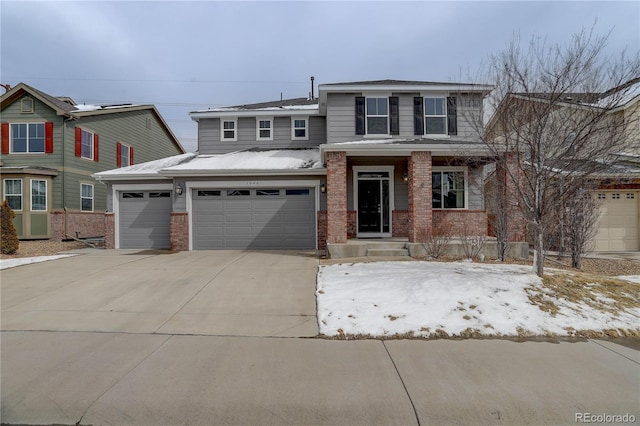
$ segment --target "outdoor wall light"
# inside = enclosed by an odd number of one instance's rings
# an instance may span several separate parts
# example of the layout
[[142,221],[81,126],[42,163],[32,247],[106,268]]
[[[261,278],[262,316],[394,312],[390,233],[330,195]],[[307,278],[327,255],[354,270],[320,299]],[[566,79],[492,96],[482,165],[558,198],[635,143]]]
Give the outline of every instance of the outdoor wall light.
[[178,184],[175,188],[175,192],[178,196],[182,195],[183,191],[183,188],[179,185]]
[[321,184],[320,187],[320,192],[322,193],[326,193],[326,188],[325,184]]
[[402,176],[402,180],[406,183],[408,182],[408,173],[404,173]]

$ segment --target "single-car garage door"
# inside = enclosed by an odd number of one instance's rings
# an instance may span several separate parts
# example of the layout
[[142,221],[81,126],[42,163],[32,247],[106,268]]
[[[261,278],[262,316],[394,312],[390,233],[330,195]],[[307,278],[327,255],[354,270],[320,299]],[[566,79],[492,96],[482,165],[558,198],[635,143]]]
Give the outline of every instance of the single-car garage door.
[[639,197],[640,193],[637,191],[630,191],[620,190],[618,191],[601,191],[597,193],[597,197],[601,204],[601,212],[595,246],[595,251],[635,251],[640,250],[639,221]]
[[238,189],[193,189],[193,249],[314,249],[316,245],[316,219],[315,196],[313,188],[280,188]]
[[164,191],[124,191],[119,193],[119,236],[120,248],[127,249],[170,249],[170,220],[172,208],[171,191]]

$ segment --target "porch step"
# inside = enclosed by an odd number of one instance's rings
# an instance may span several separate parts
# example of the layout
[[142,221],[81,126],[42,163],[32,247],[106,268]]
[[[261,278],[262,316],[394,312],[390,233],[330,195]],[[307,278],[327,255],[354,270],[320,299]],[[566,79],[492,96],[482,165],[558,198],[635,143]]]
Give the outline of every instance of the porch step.
[[404,248],[367,248],[367,256],[372,257],[408,257],[409,255],[408,249]]

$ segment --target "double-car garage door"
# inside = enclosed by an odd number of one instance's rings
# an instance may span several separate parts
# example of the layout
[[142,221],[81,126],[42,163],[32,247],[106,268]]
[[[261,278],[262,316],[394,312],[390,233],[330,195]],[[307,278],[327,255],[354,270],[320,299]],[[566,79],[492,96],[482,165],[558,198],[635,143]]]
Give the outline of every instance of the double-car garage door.
[[315,197],[314,188],[263,188],[194,189],[192,193],[192,229],[193,248],[199,250],[220,249],[314,249],[316,245],[316,218]]

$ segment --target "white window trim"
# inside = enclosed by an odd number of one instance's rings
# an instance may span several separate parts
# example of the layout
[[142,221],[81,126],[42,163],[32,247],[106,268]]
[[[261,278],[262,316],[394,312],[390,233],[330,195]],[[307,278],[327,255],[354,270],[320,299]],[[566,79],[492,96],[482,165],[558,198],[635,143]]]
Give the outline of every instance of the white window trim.
[[[448,133],[448,112],[447,95],[443,95],[439,94],[435,95],[431,95],[427,94],[422,96],[423,100],[423,111],[424,115],[423,119],[424,123],[424,138],[437,138],[450,137]],[[424,105],[426,98],[443,99],[444,109],[444,115],[427,115],[426,107]],[[445,133],[439,134],[431,133],[427,133],[427,117],[440,117],[444,118],[444,127]]]
[[[362,94],[365,98],[365,138],[386,138],[390,136],[390,115],[389,100],[390,94],[386,93],[372,93],[368,94]],[[369,115],[367,108],[367,100],[370,98],[386,98],[387,102],[387,115]],[[368,117],[387,117],[387,130],[386,134],[369,134]]]
[[[25,155],[39,155],[46,154],[46,123],[43,121],[35,121],[31,122],[27,121],[21,121],[19,122],[11,122],[9,125],[9,138],[10,154]],[[27,126],[27,150],[29,146],[28,126],[31,124],[42,124],[44,133],[45,142],[43,146],[43,151],[37,151],[15,152],[13,149],[13,125],[19,125],[23,124]]]
[[[95,204],[94,205],[95,199],[95,187],[93,184],[80,182],[80,211],[83,212],[94,212]],[[82,200],[86,198],[90,198],[91,200],[91,210],[83,210]],[[91,197],[87,197],[83,196],[83,194],[82,190],[84,185],[89,186],[91,186],[92,190],[91,191],[92,196]]]
[[[94,154],[95,140],[95,132],[82,128],[81,129],[81,139],[80,154],[80,158],[83,159],[87,160],[94,161],[95,153]],[[91,150],[91,157],[86,157],[83,155],[82,144],[82,135],[83,133],[87,133],[91,134],[91,142],[90,146]]]
[[[238,121],[237,117],[232,117],[234,118],[220,118],[220,140],[223,141],[237,141],[238,129]],[[232,138],[225,138],[224,135],[225,130],[224,127],[224,123],[226,122],[233,122],[234,124],[234,137]]]
[[[30,179],[29,192],[30,211],[33,212],[48,212],[49,208],[48,204],[49,200],[48,193],[48,181],[44,179]],[[34,210],[33,205],[33,182],[35,181],[40,181],[45,183],[45,209],[43,210]]]
[[[15,196],[19,195],[21,200],[21,204],[20,202],[21,208],[19,209],[15,209],[14,212],[17,211],[23,211],[24,207],[24,190],[23,179],[19,178],[6,178],[8,179],[3,179],[3,192],[4,198],[5,200],[7,196]],[[20,194],[11,193],[11,194],[7,193],[7,187],[6,182],[9,181],[19,181],[20,183]]]
[[469,182],[468,173],[468,167],[464,166],[453,166],[449,167],[445,166],[432,166],[432,172],[449,172],[464,171],[464,199],[465,207],[461,208],[447,208],[443,207],[439,208],[432,208],[432,210],[452,211],[469,210],[469,202],[468,198],[469,194],[468,186]]
[[127,156],[127,160],[126,165],[122,160],[122,152],[118,153],[120,154],[121,162],[120,167],[127,167],[131,165],[131,149],[132,149],[131,145],[120,142],[121,148],[127,148],[128,153]]
[[[309,117],[307,116],[300,117],[292,116],[291,119],[291,136],[292,140],[309,140]],[[296,129],[300,129],[299,127],[295,127],[295,121],[297,120],[305,120],[305,136],[303,137],[296,137],[295,135],[295,131]]]
[[[259,141],[270,141],[274,139],[274,117],[256,117],[256,140]],[[262,121],[269,121],[270,123],[270,136],[266,138],[264,137],[260,137],[260,122]]]

